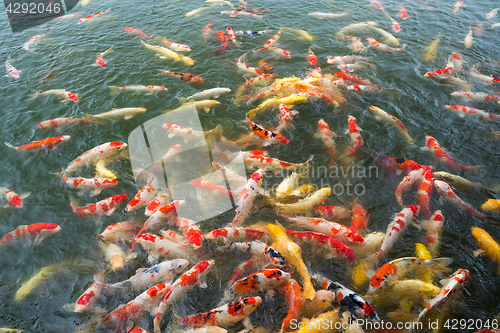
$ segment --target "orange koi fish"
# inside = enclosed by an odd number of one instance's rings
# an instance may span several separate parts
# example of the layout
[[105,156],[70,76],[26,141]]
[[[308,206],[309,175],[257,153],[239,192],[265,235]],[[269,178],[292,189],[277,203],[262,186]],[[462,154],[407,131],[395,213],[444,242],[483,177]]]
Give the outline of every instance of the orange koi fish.
[[289,282],[290,278],[290,274],[281,270],[277,269],[265,269],[258,272],[252,274],[236,281],[232,285],[230,290],[232,293],[236,293],[244,295],[249,295],[253,294],[270,289],[276,288],[285,284]]
[[24,145],[18,146],[16,147],[6,142],[5,144],[9,147],[19,151],[20,150],[33,150],[48,149],[52,149],[59,145],[60,144],[70,139],[70,136],[58,136],[56,137],[52,137],[38,141],[35,141]]
[[406,10],[403,5],[402,3],[400,6],[400,17],[404,20],[406,20],[408,18],[408,14]]
[[329,251],[329,257],[339,257],[347,259],[351,261],[355,259],[354,251],[342,242],[332,237],[318,232],[310,231],[305,231],[285,230],[287,234],[294,242],[301,243],[320,244],[322,247],[326,247]]
[[262,139],[278,141],[284,144],[288,144],[289,142],[290,141],[281,135],[268,130],[261,126],[253,122],[253,121],[249,119],[247,120],[251,127],[252,132],[256,135]]
[[302,227],[309,228],[314,230],[325,234],[335,238],[343,242],[351,243],[357,243],[362,244],[364,241],[362,235],[357,232],[353,231],[346,227],[338,223],[330,221],[320,218],[312,218],[301,216],[295,217],[286,217],[287,220],[296,224]]
[[369,215],[367,215],[367,211],[356,201],[355,200],[352,206],[352,213],[351,224],[349,227],[350,230],[358,232],[363,229],[367,227],[368,219],[369,219]]
[[215,56],[219,55],[225,50],[229,48],[229,36],[223,31],[216,31],[216,37],[220,40],[221,44],[220,48],[215,51]]
[[123,30],[130,35],[133,35],[145,38],[146,39],[150,39],[150,37],[142,31],[134,28],[128,27],[123,28]]
[[55,223],[37,223],[33,224],[27,225],[22,225],[16,228],[15,230],[4,235],[0,241],[0,247],[9,244],[20,241],[24,242],[28,245],[38,245],[44,238],[52,235],[60,231],[61,228]]
[[283,333],[290,325],[292,320],[297,318],[304,305],[305,301],[303,297],[300,285],[294,280],[290,279],[285,285],[279,287],[279,291],[284,295],[289,307],[287,315],[283,320],[281,330]]
[[391,171],[395,171],[397,176],[403,172],[411,172],[409,171],[420,169],[422,166],[415,162],[411,160],[402,158],[397,158],[389,156],[382,156],[377,160],[377,164],[386,169]]
[[145,216],[150,216],[154,214],[158,209],[164,206],[170,201],[171,201],[171,197],[168,195],[164,193],[160,193],[146,206],[145,211]]
[[200,83],[200,84],[205,82],[204,81],[200,76],[194,75],[190,73],[186,73],[174,72],[166,70],[164,72],[165,74],[169,74],[177,77],[182,80],[187,82]]
[[308,52],[308,56],[307,59],[312,66],[316,66],[317,64],[317,58],[316,56],[311,49],[311,47],[310,47]]
[[195,248],[199,248],[202,246],[202,242],[204,238],[202,232],[195,222],[189,219],[185,218],[181,218],[174,216],[171,220],[171,225],[177,226],[183,230],[186,237],[191,245]]
[[436,139],[431,136],[427,135],[425,137],[427,147],[421,148],[421,150],[427,150],[432,152],[436,159],[437,159],[442,163],[451,168],[467,171],[472,171],[474,167],[464,165],[453,160],[450,156],[439,144]]

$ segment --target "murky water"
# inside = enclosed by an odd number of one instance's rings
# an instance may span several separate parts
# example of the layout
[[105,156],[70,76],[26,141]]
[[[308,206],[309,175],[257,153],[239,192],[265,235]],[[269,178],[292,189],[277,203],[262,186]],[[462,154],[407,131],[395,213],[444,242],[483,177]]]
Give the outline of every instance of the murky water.
[[[47,152],[20,152],[1,145],[0,185],[20,193],[31,192],[22,209],[0,209],[0,235],[6,234],[20,225],[51,221],[61,226],[61,232],[36,246],[11,246],[0,248],[0,327],[11,327],[38,332],[72,332],[92,316],[67,312],[61,307],[75,301],[90,283],[95,272],[107,268],[96,237],[107,225],[128,219],[144,220],[142,211],[128,216],[122,207],[99,224],[75,216],[68,203],[75,195],[55,175],[78,155],[104,142],[126,141],[131,131],[141,124],[180,104],[179,98],[213,87],[228,87],[235,91],[246,79],[236,68],[235,60],[247,51],[248,63],[255,66],[261,55],[250,52],[273,36],[239,37],[241,47],[232,47],[216,57],[213,52],[220,46],[215,39],[204,44],[201,29],[210,22],[217,31],[229,26],[236,30],[275,30],[284,27],[304,29],[315,38],[312,42],[284,32],[278,44],[292,54],[292,59],[271,61],[278,77],[305,77],[311,68],[306,59],[310,45],[318,58],[320,68],[337,71],[326,64],[327,57],[350,54],[347,41],[335,38],[335,32],[350,23],[374,20],[384,29],[391,32],[390,21],[368,1],[252,1],[247,4],[252,8],[271,9],[262,19],[229,17],[218,13],[230,8],[215,6],[197,16],[186,18],[184,13],[207,4],[201,1],[96,1],[73,11],[85,16],[111,8],[110,15],[115,17],[95,24],[77,25],[75,20],[52,22],[15,34],[11,33],[5,13],[0,20],[0,60],[11,56],[15,68],[23,71],[19,80],[0,77],[0,120],[1,140],[16,146],[55,135],[70,135],[71,139],[62,146]],[[396,16],[400,3],[387,0],[383,4],[387,11],[400,22],[402,31],[396,36],[407,46],[403,52],[382,54],[371,48],[363,53],[375,67],[355,74],[383,88],[379,93],[345,92],[346,102],[336,109],[324,102],[311,102],[295,107],[299,113],[293,120],[295,128],[284,132],[291,144],[269,148],[270,156],[295,163],[304,162],[313,154],[313,169],[326,165],[328,160],[321,141],[313,137],[318,119],[324,119],[337,134],[337,150],[342,151],[350,142],[345,133],[348,115],[356,116],[365,143],[355,160],[355,166],[369,168],[379,154],[407,158],[453,173],[457,172],[439,164],[427,153],[417,148],[425,145],[424,135],[431,135],[459,161],[467,165],[483,165],[478,175],[459,173],[466,178],[492,188],[500,183],[498,143],[491,141],[491,130],[500,130],[499,124],[456,115],[443,108],[447,104],[463,104],[498,114],[500,107],[494,103],[465,104],[449,95],[458,88],[422,77],[425,72],[445,67],[448,56],[454,51],[464,56],[466,69],[477,63],[482,73],[500,77],[498,61],[500,30],[486,28],[468,50],[461,43],[471,27],[483,22],[487,28],[500,19],[485,20],[485,14],[500,4],[491,0],[476,3],[469,0],[456,16],[451,1],[418,1],[403,3],[410,16],[405,22]],[[453,258],[452,269],[464,268],[470,271],[471,278],[462,295],[449,310],[448,318],[492,319],[500,313],[500,280],[497,267],[489,258],[473,256],[477,246],[470,234],[473,225],[486,229],[495,239],[500,240],[500,226],[473,217],[440,200],[435,194],[432,208],[442,210],[446,220],[439,255]],[[354,185],[358,184],[359,201],[370,213],[369,231],[385,231],[394,214],[401,210],[394,197],[394,191],[401,178],[379,170],[369,176],[355,175],[350,193],[345,186],[328,200],[328,204],[349,205],[355,197]],[[175,314],[184,315],[214,308],[222,297],[230,271],[240,260],[216,255],[217,267],[208,279],[209,290],[196,289],[174,308]],[[234,106],[231,93],[218,98],[221,104],[208,113],[199,113],[204,130],[221,124],[224,135],[232,139],[248,132],[244,114],[256,105]],[[131,27],[190,45],[194,66],[185,67],[179,63],[161,59],[141,45],[138,38],[123,33],[122,27]],[[50,129],[35,129],[40,121],[53,118],[96,114],[122,107],[145,107],[147,112],[130,120],[98,125],[70,126],[58,132]],[[319,271],[335,281],[351,286],[347,263],[339,259],[326,260],[304,247],[305,260],[311,271]],[[118,175],[119,185],[100,194],[98,199],[123,192],[132,197],[138,190],[129,162],[121,160],[108,166]],[[14,302],[14,294],[20,286],[43,267],[66,260],[59,271],[48,277],[21,303]],[[399,134],[376,119],[368,109],[368,105],[375,105],[397,117],[405,124],[416,145],[409,147]],[[414,244],[423,240],[425,232],[410,226],[388,255],[387,260],[414,255]],[[108,85],[164,85],[169,90],[149,96],[121,93],[110,97]],[[33,98],[28,95],[51,89],[65,89],[78,94],[80,102],[63,104],[48,96]],[[199,74],[206,82],[201,85],[190,84],[158,73],[157,68]],[[148,265],[144,256],[138,261],[107,277],[107,281],[116,282],[128,278],[136,269]],[[442,37],[436,60],[423,64],[422,51],[440,32]],[[263,320],[273,328],[272,318],[262,315],[274,305],[283,316],[286,310],[279,298],[251,317],[255,325]],[[344,19],[320,20],[307,16],[308,12],[340,12],[351,9],[352,13]],[[464,71],[457,76],[471,83],[474,91],[494,91],[499,86],[486,86]],[[233,218],[230,212],[200,226],[205,232],[223,226]],[[43,32],[47,37],[36,46],[37,54],[27,53],[22,47],[26,40]],[[487,198],[483,193],[457,192],[466,201],[478,208]],[[314,185],[345,183],[346,179],[330,178],[309,174]],[[107,68],[93,67],[95,56],[111,47],[115,50],[106,56]],[[250,219],[270,221],[276,217],[271,209],[262,209]],[[130,299],[111,298],[101,305],[110,310]],[[273,116],[265,115],[258,122],[273,127]],[[268,174],[264,182],[269,188],[280,180]],[[378,311],[382,318],[395,308],[384,306]],[[145,314],[142,327],[152,329],[152,323]],[[89,167],[80,175],[91,177],[95,171]],[[381,40],[375,33],[360,32],[359,36],[372,36]],[[40,81],[49,71],[54,71],[47,82]]]

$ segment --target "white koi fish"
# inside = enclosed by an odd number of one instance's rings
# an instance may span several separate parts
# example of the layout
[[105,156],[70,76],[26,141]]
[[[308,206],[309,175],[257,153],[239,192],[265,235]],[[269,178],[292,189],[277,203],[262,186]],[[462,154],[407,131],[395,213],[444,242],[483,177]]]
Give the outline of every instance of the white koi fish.
[[106,178],[95,178],[91,179],[89,178],[77,177],[73,178],[63,177],[63,181],[71,188],[79,190],[79,195],[83,195],[85,192],[90,191],[89,196],[94,196],[100,194],[102,190],[112,187],[117,185],[117,181],[112,179]]
[[310,13],[307,15],[320,19],[332,19],[339,18],[347,16],[353,11],[349,10],[348,10],[341,13],[326,13],[316,12]]
[[263,180],[264,169],[259,169],[250,176],[245,187],[241,192],[238,199],[238,202],[235,216],[232,222],[231,222],[233,226],[237,226],[241,224],[246,218],[250,214],[250,210],[257,193],[262,191],[261,185]]
[[75,102],[79,100],[77,96],[77,94],[75,94],[69,91],[61,89],[53,89],[51,90],[46,91],[39,93],[37,93],[29,95],[31,97],[36,97],[44,95],[56,95],[62,98],[62,102],[72,101]]
[[143,247],[148,253],[148,261],[151,262],[158,260],[161,257],[181,258],[189,260],[192,256],[192,252],[190,246],[186,244],[182,244],[148,233],[138,235],[134,240]]
[[212,98],[217,98],[222,94],[231,92],[231,89],[227,88],[214,88],[205,90],[202,91],[194,94],[186,98],[187,100],[192,99],[201,99]]
[[463,41],[465,48],[470,48],[474,42],[473,43],[472,30],[469,26],[469,33],[468,33]]
[[128,120],[137,115],[146,112],[145,108],[140,107],[138,108],[129,108],[113,109],[110,111],[95,115],[86,114],[86,117],[90,119],[103,120],[117,120],[122,118],[126,120]]
[[500,79],[485,75],[478,72],[476,68],[476,65],[473,65],[469,71],[469,72],[473,77],[486,83],[486,84],[499,83],[500,83]]
[[5,63],[6,67],[7,73],[6,77],[11,77],[17,79],[19,78],[22,71],[19,70],[19,71],[11,64],[11,60],[10,56],[9,56]]
[[405,49],[406,45],[407,44],[402,44],[404,45],[400,48],[392,48],[385,44],[379,42],[373,38],[369,37],[366,38],[366,39],[369,44],[369,46],[373,47],[380,51],[395,52],[401,51]]
[[54,223],[34,223],[34,224],[18,226],[15,230],[4,235],[0,240],[0,247],[9,244],[20,242],[24,243],[26,245],[38,245],[45,238],[55,234],[60,231],[61,227]]
[[45,36],[45,34],[40,34],[30,38],[23,46],[23,49],[27,51],[32,53],[36,53],[30,47],[39,42],[41,38]]
[[205,7],[201,7],[191,11],[187,13],[186,12],[186,17],[189,17],[193,16],[198,15],[204,11],[214,6],[216,4]]
[[165,91],[169,90],[167,88],[163,86],[145,85],[133,85],[131,86],[121,86],[123,87],[115,86],[108,86],[110,89],[110,95],[114,95],[120,91],[141,92],[146,92],[146,95],[151,95],[159,91]]

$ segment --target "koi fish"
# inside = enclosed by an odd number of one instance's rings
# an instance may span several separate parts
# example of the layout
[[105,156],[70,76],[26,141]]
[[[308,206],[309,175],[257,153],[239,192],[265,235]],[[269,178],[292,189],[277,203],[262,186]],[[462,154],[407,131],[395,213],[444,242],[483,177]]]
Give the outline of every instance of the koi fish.
[[205,313],[179,318],[182,323],[187,326],[194,326],[194,327],[210,325],[219,325],[226,326],[231,325],[249,316],[261,304],[262,300],[260,296],[255,296],[242,299],[238,301],[231,302],[227,304],[214,309],[206,313]]
[[363,143],[363,142],[362,138],[360,134],[361,128],[359,128],[356,122],[356,120],[353,116],[349,116],[348,119],[348,129],[346,130],[346,134],[350,134],[350,137],[352,141],[352,145],[351,146],[348,150],[348,154],[350,155],[354,155],[361,147]]
[[486,84],[499,83],[500,83],[500,79],[485,75],[481,74],[482,73],[477,72],[476,65],[473,65],[469,71],[469,72],[473,77],[486,83]]
[[93,21],[91,20],[99,17],[104,14],[109,12],[110,10],[110,8],[108,8],[108,9],[102,12],[95,14],[90,15],[83,18],[78,21],[77,24],[87,23]]
[[412,186],[418,182],[420,182],[423,176],[424,172],[424,168],[417,168],[419,169],[411,170],[407,176],[405,176],[398,186],[395,192],[397,201],[402,207],[403,205],[402,195]]
[[315,231],[320,232],[335,238],[343,242],[351,244],[356,243],[362,244],[364,241],[363,237],[356,231],[351,230],[347,227],[335,222],[330,221],[320,218],[312,218],[301,216],[295,217],[285,217],[289,222],[293,222],[302,227],[314,230]]
[[152,201],[158,192],[160,186],[158,180],[152,173],[148,178],[146,186],[139,190],[132,200],[128,203],[125,210],[130,213],[141,208],[145,206]]
[[183,52],[187,52],[191,51],[191,49],[188,45],[176,43],[164,38],[158,37],[156,39],[157,41],[161,41],[163,43],[169,48],[174,51]]
[[343,63],[355,61],[360,60],[367,60],[370,58],[359,56],[353,55],[350,55],[346,56],[338,56],[330,57],[327,59],[327,63],[330,64],[343,64]]
[[431,169],[427,166],[423,166],[423,171],[420,182],[418,185],[417,197],[417,201],[420,206],[421,211],[423,215],[427,218],[431,218],[431,213],[430,209],[432,192],[435,178]]
[[141,38],[141,43],[147,48],[152,50],[163,56],[167,59],[170,59],[176,61],[180,61],[181,59],[180,55],[175,52],[170,50],[170,49],[164,47],[152,45],[145,43]]
[[302,250],[297,244],[290,240],[285,231],[280,225],[268,224],[267,228],[273,239],[272,245],[277,251],[283,255],[290,268],[299,273],[302,278],[303,296],[306,299],[310,299],[314,297],[314,288],[311,282],[311,278],[307,267],[304,263],[302,257]]
[[229,227],[225,227],[227,228],[213,230],[209,234],[204,237],[207,239],[211,239],[213,240],[221,238],[230,242],[242,242],[258,240],[262,241],[264,240],[266,231],[258,229],[249,228]]
[[311,50],[311,46],[308,51],[308,55],[307,59],[312,66],[316,66],[317,64],[317,58],[313,51]]
[[258,258],[264,258],[268,260],[270,264],[276,267],[280,268],[284,268],[286,264],[286,261],[284,257],[278,250],[273,247],[266,244],[260,241],[252,241],[248,242],[231,242],[218,248],[219,250],[223,251],[227,250],[232,251],[240,251],[245,253],[249,253]]
[[221,31],[217,31],[216,33],[216,37],[220,40],[221,44],[221,47],[215,51],[215,56],[219,55],[225,50],[229,48],[229,37],[225,32]]
[[352,213],[351,224],[348,228],[354,231],[358,232],[367,227],[368,219],[369,219],[369,215],[367,215],[367,211],[356,201],[354,201],[352,207]]
[[260,69],[248,66],[242,61],[244,61],[246,57],[246,53],[239,57],[239,58],[236,62],[237,68],[245,73],[252,75],[263,75],[262,71]]
[[207,40],[209,35],[211,34],[212,30],[213,24],[208,23],[202,30],[203,38],[205,43]]
[[[169,219],[173,219],[177,214],[177,210],[187,202],[184,200],[176,200],[172,202],[165,205],[161,207],[154,213],[150,216],[148,220],[144,223],[143,227],[139,230],[138,235],[141,235],[150,230],[162,224]],[[132,245],[133,248],[135,246],[135,242]]]
[[186,12],[186,17],[196,16],[203,12],[204,11],[216,5],[215,4],[205,7],[201,7],[191,11],[187,13]]
[[101,177],[106,178],[116,179],[117,177],[114,173],[109,170],[105,168],[106,161],[105,160],[101,160],[97,162],[95,166],[96,170],[97,176]]
[[36,53],[29,47],[39,42],[41,38],[45,36],[45,34],[40,34],[30,38],[23,46],[23,49],[27,51],[32,53]]
[[400,120],[384,111],[381,109],[375,106],[370,106],[370,111],[374,114],[376,119],[379,120],[383,119],[393,126],[405,137],[407,141],[410,145],[414,143],[413,139],[410,137],[404,125]]
[[493,10],[486,14],[486,18],[489,19],[490,19],[496,16],[498,12],[500,9],[500,7],[494,9]]
[[423,150],[428,150],[432,152],[436,159],[437,159],[442,163],[449,167],[470,172],[474,167],[466,166],[453,160],[450,156],[439,144],[433,137],[427,135],[425,136],[426,142],[426,147],[420,149]]
[[382,29],[376,27],[372,29],[378,32],[384,37],[386,42],[396,44],[394,45],[398,45],[400,44],[399,39],[394,36],[388,32]]
[[299,111],[291,110],[283,103],[280,103],[279,108],[281,112],[280,120],[279,121],[279,125],[276,129],[275,132],[279,134],[282,130],[289,126],[294,126],[291,123],[295,115],[299,113],[297,112]]
[[185,244],[181,244],[149,233],[143,233],[136,236],[135,241],[145,249],[148,253],[148,261],[151,262],[158,260],[161,256],[168,257],[179,258],[192,259],[192,252],[189,246]]
[[331,220],[336,220],[343,219],[347,218],[351,216],[351,212],[349,209],[342,207],[330,205],[321,205],[316,209],[316,213],[320,214],[324,219]]
[[224,11],[220,12],[220,14],[229,15],[230,17],[234,17],[247,16],[255,18],[262,19],[263,16],[261,15],[256,14],[244,11],[240,11],[236,10],[237,11],[231,11],[227,10],[229,11]]
[[462,0],[459,0],[454,4],[453,13],[456,14],[460,8],[465,7],[465,5],[464,5]]
[[298,185],[298,183],[302,175],[298,173],[294,172],[289,176],[287,177],[276,187],[275,194],[276,198],[283,199],[287,198],[291,193]]
[[147,111],[145,108],[139,107],[137,108],[123,108],[119,109],[115,108],[110,111],[106,112],[96,115],[86,114],[86,117],[90,119],[103,120],[117,120],[122,118],[126,120],[128,120],[135,116],[139,114],[141,114]]
[[94,123],[92,120],[80,118],[66,117],[62,118],[57,118],[44,121],[40,122],[37,126],[37,128],[48,128],[50,127],[56,129],[65,125],[74,124],[87,124]]
[[310,231],[302,231],[286,230],[286,232],[295,242],[302,243],[308,243],[316,245],[319,245],[328,249],[329,258],[335,257],[339,257],[347,259],[352,262],[355,258],[355,255],[352,249],[351,249],[346,245],[342,242],[335,238],[318,232]]
[[341,284],[330,280],[316,273],[313,278],[322,288],[335,294],[335,298],[340,306],[340,313],[348,311],[353,318],[364,319],[368,320],[372,322],[380,320],[373,306],[355,292],[347,288]]
[[445,172],[441,171],[437,172],[433,172],[436,179],[443,181],[449,184],[452,188],[465,190],[467,191],[469,190],[482,191],[488,194],[490,190],[486,188],[480,183],[472,182],[462,177]]
[[101,217],[105,215],[110,216],[118,207],[121,204],[126,200],[127,196],[126,194],[122,194],[106,198],[94,204],[89,204],[85,206],[81,207],[76,206],[73,202],[71,205],[72,211],[78,216],[84,218],[95,218],[97,223],[99,222]]
[[324,13],[318,12],[308,13],[308,15],[319,19],[334,19],[343,17],[347,16],[353,11],[349,10],[348,10],[341,13]]
[[371,30],[379,24],[373,21],[368,21],[370,22],[366,22],[356,23],[350,24],[344,27],[335,34],[336,37],[340,37],[347,32],[349,32],[355,30]]
[[132,241],[140,230],[140,226],[135,223],[131,221],[125,221],[119,223],[113,224],[108,226],[99,236],[102,240],[106,240],[112,242],[128,241]]
[[406,44],[403,44],[403,46],[399,48],[392,48],[385,44],[379,42],[373,38],[371,37],[367,37],[366,40],[368,42],[369,46],[373,47],[380,51],[397,52],[405,50]]
[[282,286],[278,288],[280,292],[284,295],[289,307],[287,315],[282,321],[281,332],[284,332],[290,325],[292,321],[298,317],[304,305],[305,300],[304,300],[300,286],[295,280],[291,279],[286,283]]
[[96,56],[95,60],[95,64],[93,64],[93,66],[97,66],[106,67],[104,66],[108,63],[107,62],[103,60],[103,56],[114,51],[112,50],[114,49],[110,48]]
[[384,254],[391,249],[393,245],[397,240],[406,227],[418,216],[420,209],[419,205],[409,205],[396,215],[396,217],[389,223],[384,240],[379,251],[378,250],[378,255]]
[[472,45],[473,43],[472,30],[469,26],[469,32],[466,36],[463,41],[465,48],[470,48]]
[[400,11],[399,16],[404,20],[406,20],[408,18],[408,14],[406,10],[403,5],[402,3],[400,6]]
[[285,27],[286,28],[281,28],[282,31],[286,31],[294,34],[300,38],[305,40],[312,41],[313,41],[313,37],[304,30],[291,28]]
[[483,120],[500,119],[500,116],[489,113],[483,110],[476,109],[469,107],[458,105],[445,105],[445,108],[458,114],[462,119],[466,115],[474,117]]
[[334,138],[336,137],[336,134],[330,130],[328,125],[323,119],[319,119],[317,127],[317,130],[314,136],[320,138],[324,145],[328,154],[330,159],[329,166],[332,166],[336,164],[336,154]]
[[244,189],[240,193],[239,197],[235,216],[231,224],[234,226],[241,224],[246,218],[250,214],[250,210],[252,206],[254,200],[258,192],[262,191],[261,186],[263,179],[264,170],[259,169],[250,176]]
[[112,187],[117,185],[117,181],[112,179],[104,178],[94,178],[92,179],[80,177],[69,178],[64,176],[62,181],[71,188],[79,190],[79,195],[85,194],[85,192],[90,191],[89,196],[94,196],[100,194],[102,190]]
[[370,83],[369,82],[356,77],[347,73],[343,72],[336,72],[335,75],[339,77],[342,80],[346,82],[351,82],[357,84],[369,86],[373,89],[375,86]]
[[394,19],[388,15],[388,16],[392,22],[392,27],[394,32],[396,33],[400,32],[400,26],[398,22]]
[[70,162],[68,166],[61,174],[66,175],[72,172],[77,171],[83,168],[89,164],[94,164],[101,160],[119,153],[122,150],[127,147],[127,143],[117,142],[109,142],[100,145],[84,153],[71,162]]
[[429,260],[421,259],[414,257],[405,257],[403,258],[396,259],[387,263],[377,270],[377,271],[370,281],[370,285],[367,293],[372,294],[388,287],[392,282],[410,272],[420,268],[426,267],[435,271],[441,271],[447,267],[452,262],[452,258],[437,258]]
[[240,31],[235,31],[235,35],[242,36],[260,36],[266,34],[270,32],[270,30],[254,31],[248,31],[238,30]]
[[[424,50],[425,51],[424,58],[424,62],[427,62],[434,61],[437,55],[437,48],[439,44],[441,37],[441,33],[439,33],[437,38],[430,43]],[[440,74],[442,73],[438,73],[436,74]]]
[[101,293],[104,283],[104,277],[102,273],[98,273],[94,275],[94,283],[84,291],[84,292],[77,300],[74,308],[74,312],[79,313],[91,310],[100,297]]
[[204,280],[207,274],[210,272],[214,265],[214,260],[209,261],[203,261],[194,266],[194,267],[177,279],[172,285],[168,292],[163,295],[159,305],[158,305],[156,314],[154,318],[154,333],[161,333],[160,326],[163,316],[170,306],[172,304],[179,301],[184,294],[192,289],[197,285],[203,288],[207,286]]
[[325,187],[315,192],[311,195],[297,202],[289,204],[274,203],[275,206],[280,214],[307,214],[316,206],[324,203],[331,193],[331,188]]
[[201,247],[204,237],[201,230],[195,222],[189,219],[183,218],[179,218],[178,216],[174,216],[171,220],[171,224],[180,228],[184,231],[184,234],[189,242],[195,249]]
[[108,261],[110,265],[111,271],[115,271],[123,269],[128,261],[137,257],[137,253],[131,252],[128,256],[121,247],[113,243],[105,242],[100,242],[99,245],[105,257]]
[[480,254],[483,253],[494,261],[500,268],[500,246],[493,238],[489,233],[482,229],[478,227],[472,226],[471,229],[471,233],[473,237],[476,241],[480,248],[479,250],[474,252],[475,256]]
[[444,68],[438,70],[430,71],[424,74],[424,77],[432,77],[437,76],[438,78],[451,73],[454,72],[455,72],[455,68],[452,66],[448,66]]
[[114,95],[120,91],[141,92],[146,92],[146,95],[151,95],[159,91],[165,91],[169,90],[167,88],[162,86],[146,85],[134,85],[130,86],[124,86],[120,87],[116,86],[108,86],[109,89],[110,87],[110,95]]
[[59,136],[55,137],[52,137],[38,141],[36,141],[23,145],[15,147],[9,143],[4,143],[9,147],[16,150],[20,151],[21,150],[45,150],[52,149],[65,142],[70,139],[70,136]]
[[500,201],[497,199],[488,199],[481,207],[481,208],[483,211],[492,212],[500,212]]
[[386,13],[385,9],[383,7],[378,0],[371,0],[372,4],[376,6],[382,13]]
[[402,158],[396,158],[388,156],[383,156],[378,159],[378,165],[384,168],[392,171],[396,171],[396,176],[404,172],[408,172],[419,169],[423,166],[411,160]]
[[237,46],[241,45],[237,42],[235,37],[235,33],[233,29],[231,27],[227,27],[226,29],[229,36],[232,42]]
[[240,294],[245,295],[251,295],[261,291],[267,291],[265,290],[276,288],[285,284],[290,281],[290,274],[278,269],[265,269],[258,272],[252,274],[236,281],[231,287],[231,292]]
[[289,142],[290,141],[281,135],[268,130],[261,126],[253,122],[253,121],[249,119],[246,121],[250,124],[252,132],[256,135],[262,139],[268,140],[267,142],[271,143],[274,142],[278,141],[284,144],[288,144]]
[[150,37],[142,31],[134,28],[128,27],[122,28],[124,31],[130,35],[133,35],[141,37],[146,39],[150,39]]
[[200,83],[200,84],[204,82],[204,80],[199,76],[188,73],[173,72],[166,70],[158,70],[161,71],[163,73],[172,75],[179,78],[180,79],[187,82]]
[[217,98],[222,94],[231,92],[231,89],[227,88],[214,88],[205,90],[202,91],[194,94],[186,98],[186,100],[195,99],[199,99],[199,98],[203,99],[210,98]]
[[366,49],[362,42],[358,37],[354,36],[346,35],[341,36],[346,39],[349,39],[351,43],[349,46],[349,48],[353,50],[355,52],[364,52]]
[[74,102],[78,102],[78,98],[77,95],[69,91],[68,91],[61,89],[52,89],[54,90],[50,90],[39,93],[37,93],[29,95],[31,97],[37,97],[43,95],[58,95],[58,96],[63,98],[64,99],[60,102],[66,102],[70,100]]
[[0,247],[17,242],[21,241],[28,245],[38,245],[43,239],[47,237],[55,234],[60,231],[61,227],[54,223],[37,223],[33,224],[27,225],[22,225],[16,228],[15,230],[4,235],[0,241]]
[[23,199],[29,196],[30,194],[29,192],[21,195],[19,195],[15,192],[12,190],[8,189],[4,187],[0,187],[0,192],[2,197],[6,198],[7,204],[3,207],[5,208],[9,207],[16,208],[21,208],[23,205]]
[[441,281],[443,286],[437,296],[429,301],[428,305],[421,311],[417,319],[418,322],[427,315],[427,313],[433,309],[446,303],[452,295],[456,293],[460,290],[466,285],[469,280],[470,275],[468,270],[462,269],[458,269],[447,279]]
[[481,219],[488,219],[485,214],[479,212],[470,205],[466,203],[460,198],[456,195],[447,183],[438,180],[434,181],[434,185],[438,193],[445,199],[451,203],[455,205],[464,211],[477,217]]
[[262,112],[271,107],[279,107],[280,104],[291,105],[295,105],[307,102],[308,98],[304,96],[297,94],[292,94],[282,98],[269,99],[260,104],[257,108],[250,110],[247,114],[248,118],[253,118]]
[[462,99],[466,101],[485,102],[499,102],[500,104],[500,96],[496,95],[489,94],[482,92],[474,93],[476,92],[466,91],[457,91],[453,93],[452,92],[451,96],[457,97]]
[[10,56],[9,56],[5,63],[6,67],[7,73],[6,77],[11,77],[17,79],[19,78],[22,71],[19,70],[19,71],[11,64],[11,60]]

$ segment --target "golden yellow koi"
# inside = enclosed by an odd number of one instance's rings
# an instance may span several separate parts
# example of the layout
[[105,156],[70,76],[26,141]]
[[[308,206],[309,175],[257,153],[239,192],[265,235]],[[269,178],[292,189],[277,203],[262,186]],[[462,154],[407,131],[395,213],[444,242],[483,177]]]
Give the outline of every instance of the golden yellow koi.
[[273,224],[268,224],[267,227],[273,239],[272,247],[276,249],[285,259],[286,263],[290,265],[292,269],[298,272],[302,278],[303,290],[303,297],[306,299],[313,299],[315,292],[308,270],[302,259],[302,252],[300,247],[289,239],[285,231],[281,226]]
[[301,214],[308,214],[312,210],[314,206],[324,203],[332,191],[330,187],[325,187],[315,192],[308,197],[295,203],[287,204],[275,203],[275,207],[277,207],[279,213],[284,215]]
[[295,95],[297,94],[293,94],[282,98],[275,97],[267,100],[260,104],[257,108],[250,110],[247,114],[248,118],[251,119],[262,112],[269,108],[277,108],[280,104],[291,105],[295,105],[307,102],[307,97],[301,96]]
[[429,44],[430,45],[423,50],[425,51],[424,58],[424,62],[427,62],[434,61],[437,55],[437,48],[441,38],[441,33],[439,33],[437,38]]
[[[305,319],[301,322],[297,323],[298,331],[294,331],[294,333],[328,333],[332,332],[331,327],[335,327],[335,323],[340,322],[339,311],[340,310],[336,309],[335,310],[324,313],[310,320]],[[328,325],[323,324],[328,322]]]
[[335,300],[335,293],[330,291],[324,290],[319,290],[315,292],[315,293],[313,298],[305,300],[303,307],[300,313],[301,317],[309,318],[317,315],[324,312],[326,309],[330,308]]
[[481,209],[486,212],[489,212],[500,213],[500,199],[488,199],[481,207]]
[[299,38],[304,39],[309,41],[313,41],[313,37],[310,35],[304,30],[291,28],[288,28],[284,27],[286,28],[281,28],[282,31],[285,31],[290,32],[298,36]]
[[[417,269],[416,274],[417,278],[425,282],[430,282],[432,281],[434,276],[433,272],[426,267],[422,267],[422,269]],[[416,256],[420,259],[424,259],[428,260],[432,259],[432,257],[430,253],[424,245],[420,243],[416,243],[415,246],[415,250]]]
[[372,305],[381,305],[388,302],[400,302],[408,298],[414,299],[420,297],[432,297],[438,294],[440,290],[440,288],[430,283],[419,280],[413,279],[406,280],[400,280],[395,282],[385,291],[379,292],[371,301]]
[[481,253],[484,253],[496,263],[499,267],[499,273],[500,271],[500,245],[495,241],[491,235],[483,229],[473,226],[472,226],[471,230],[471,234],[478,244],[480,248],[479,250],[474,252],[475,256]]
[[105,168],[106,162],[105,160],[100,160],[96,165],[96,169],[97,177],[102,178],[107,178],[116,179],[117,177],[114,173],[109,170]]

